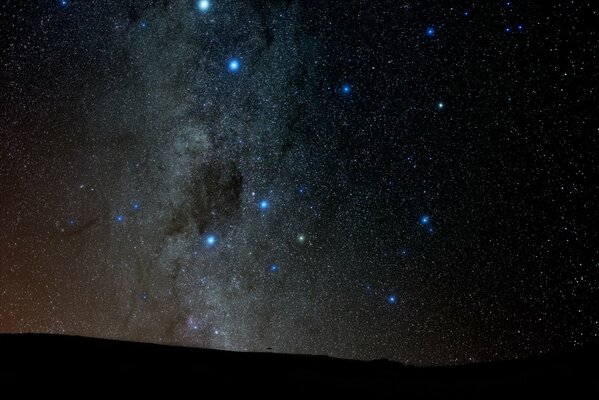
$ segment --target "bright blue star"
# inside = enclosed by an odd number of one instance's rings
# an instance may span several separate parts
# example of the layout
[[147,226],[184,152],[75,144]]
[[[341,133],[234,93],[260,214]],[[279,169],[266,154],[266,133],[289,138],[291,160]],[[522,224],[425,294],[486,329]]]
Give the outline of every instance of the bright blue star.
[[272,264],[269,268],[270,271],[274,273],[275,272],[276,272],[281,268],[276,264]]
[[66,9],[69,5],[69,0],[59,0],[59,6],[64,9],[65,7]]
[[239,59],[235,58],[231,59],[230,59],[228,63],[228,68],[229,72],[233,73],[237,73],[239,70],[241,66]]
[[524,26],[522,24],[518,24],[520,25],[517,25],[517,29],[520,31],[523,31],[524,30]]
[[397,302],[397,298],[395,294],[391,294],[387,296],[387,302],[390,304],[396,304]]
[[434,27],[430,26],[426,28],[426,34],[428,37],[432,37],[435,36],[436,32],[436,29]]
[[139,211],[141,208],[141,204],[139,202],[135,201],[131,204],[131,205],[132,210],[135,211]]
[[504,28],[504,30],[506,33],[510,33],[511,31],[511,27],[508,26]]
[[464,16],[469,16],[470,15],[469,11],[464,11]]
[[206,247],[212,247],[217,244],[218,240],[218,238],[213,234],[209,234],[211,235],[207,235],[205,239],[205,243]]
[[437,108],[440,110],[442,110],[445,106],[446,105],[442,102],[440,102],[437,104]]
[[140,28],[144,29],[148,27],[148,21],[144,19],[145,20],[141,20],[139,23]]
[[351,93],[351,86],[348,84],[343,84],[341,88],[341,93],[345,95],[347,95]]
[[420,222],[422,225],[426,225],[429,224],[430,220],[430,217],[428,215],[424,215],[420,217]]
[[259,208],[264,211],[268,209],[270,205],[268,201],[265,199],[264,199],[259,202]]
[[210,11],[209,10],[211,6],[211,2],[208,0],[198,0],[197,3],[197,7],[200,12],[204,13],[208,11]]
[[120,214],[118,214],[114,217],[114,221],[117,223],[121,223],[124,222],[125,219],[124,215]]

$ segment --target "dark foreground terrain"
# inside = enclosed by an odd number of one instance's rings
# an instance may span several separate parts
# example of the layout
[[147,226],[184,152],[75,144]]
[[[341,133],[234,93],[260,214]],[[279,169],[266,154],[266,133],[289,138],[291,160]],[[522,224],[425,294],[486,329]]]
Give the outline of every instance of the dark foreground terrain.
[[77,337],[32,334],[22,335],[0,335],[0,383],[5,387],[51,382],[53,388],[75,384],[90,384],[100,387],[115,385],[136,386],[146,390],[155,386],[168,387],[178,390],[206,391],[217,389],[222,396],[232,392],[255,392],[287,396],[307,391],[330,389],[345,393],[356,390],[370,394],[395,393],[404,398],[540,398],[546,396],[568,398],[599,398],[599,371],[597,367],[598,346],[592,345],[565,352],[535,357],[525,360],[507,361],[452,367],[418,368],[384,360],[371,362],[344,360],[317,356],[305,356],[262,353],[239,353]]

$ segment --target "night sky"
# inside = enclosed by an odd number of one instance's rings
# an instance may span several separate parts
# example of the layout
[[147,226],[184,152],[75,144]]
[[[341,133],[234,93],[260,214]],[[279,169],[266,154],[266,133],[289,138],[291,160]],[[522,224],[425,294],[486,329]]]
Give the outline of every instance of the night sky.
[[588,2],[510,2],[251,0],[38,0],[8,0],[0,9],[0,332],[48,332],[233,350],[315,354],[362,359],[386,358],[419,365],[463,363],[523,357],[596,341],[599,330],[599,279],[597,166],[599,123],[599,6]]

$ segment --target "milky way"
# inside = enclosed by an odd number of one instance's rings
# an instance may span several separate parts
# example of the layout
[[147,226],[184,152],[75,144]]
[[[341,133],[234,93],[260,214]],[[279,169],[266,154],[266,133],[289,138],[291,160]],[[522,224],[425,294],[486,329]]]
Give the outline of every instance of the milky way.
[[0,332],[51,332],[234,350],[320,354],[361,359],[388,358],[416,364],[439,364],[519,357],[582,344],[597,337],[597,256],[595,166],[596,149],[597,23],[589,4],[545,6],[497,1],[486,5],[397,2],[233,1],[48,1],[30,5],[1,5],[2,35],[1,155]]

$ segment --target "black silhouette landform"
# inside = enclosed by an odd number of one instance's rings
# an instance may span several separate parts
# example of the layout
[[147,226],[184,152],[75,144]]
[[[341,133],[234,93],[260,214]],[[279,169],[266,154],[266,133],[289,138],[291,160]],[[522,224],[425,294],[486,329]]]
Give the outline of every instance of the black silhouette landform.
[[592,344],[557,353],[535,356],[527,359],[442,367],[416,367],[385,360],[365,361],[337,359],[323,356],[297,355],[266,353],[243,353],[58,335],[36,334],[2,334],[0,338],[0,382],[9,386],[38,381],[51,381],[57,385],[79,382],[127,385],[132,386],[144,382],[181,385],[187,383],[201,386],[203,390],[218,389],[220,393],[257,388],[264,393],[283,387],[291,394],[298,390],[325,388],[342,391],[366,389],[370,394],[391,393],[410,398],[541,398],[545,396],[568,398],[598,398],[599,390],[597,360],[599,346]]

